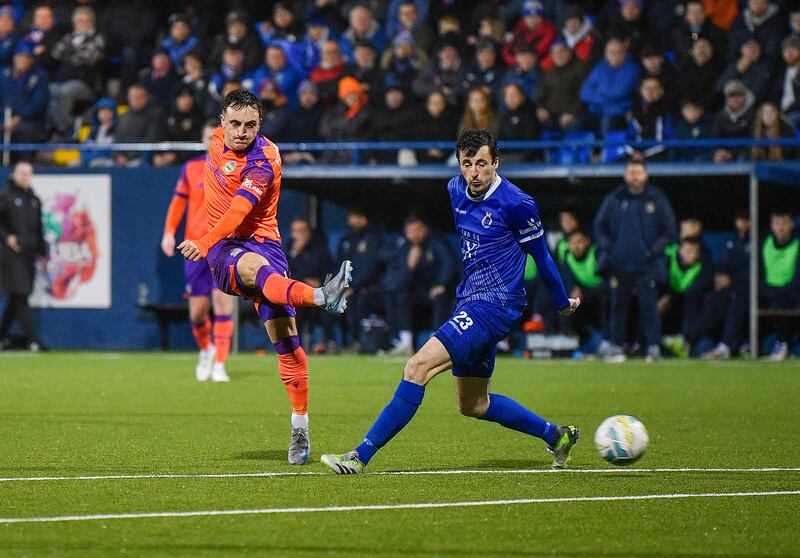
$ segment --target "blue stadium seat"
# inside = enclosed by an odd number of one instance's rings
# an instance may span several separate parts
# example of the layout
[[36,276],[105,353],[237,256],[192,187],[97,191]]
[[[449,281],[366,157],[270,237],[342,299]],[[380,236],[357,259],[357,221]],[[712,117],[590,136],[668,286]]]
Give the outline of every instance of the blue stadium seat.
[[[589,164],[592,150],[591,147],[577,147],[567,145],[559,150],[559,152],[557,164],[565,165],[584,164]],[[593,132],[569,132],[563,138],[565,142],[574,141],[593,141],[596,139]]]
[[[625,143],[620,143],[622,144],[607,147],[603,149],[602,156],[602,164],[609,164],[617,161],[625,157],[627,153]],[[609,142],[625,142],[627,139],[627,133],[624,131],[611,131],[606,134],[605,140]]]

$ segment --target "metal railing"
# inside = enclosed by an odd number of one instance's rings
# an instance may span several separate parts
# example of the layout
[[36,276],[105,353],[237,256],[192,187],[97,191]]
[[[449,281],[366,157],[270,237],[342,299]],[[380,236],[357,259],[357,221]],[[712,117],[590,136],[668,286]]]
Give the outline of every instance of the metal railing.
[[[661,140],[632,141],[623,139],[594,140],[590,139],[566,139],[556,140],[516,141],[500,141],[501,150],[507,152],[532,151],[547,154],[555,150],[583,150],[602,151],[623,148],[643,151],[657,146],[668,152],[678,149],[686,149],[708,151],[718,148],[740,150],[755,147],[767,147],[776,146],[800,148],[800,138],[760,139],[743,138],[739,139],[727,139],[715,138],[688,140]],[[134,152],[142,154],[145,161],[151,154],[161,152],[202,152],[206,147],[200,142],[117,143],[113,144],[75,143],[8,143],[7,139],[0,145],[4,164],[8,164],[9,154],[15,152],[50,152],[64,150],[73,150],[82,153]],[[366,142],[277,142],[283,153],[302,151],[311,152],[346,151],[351,153],[350,165],[362,165],[364,152],[397,151],[402,149],[419,150],[437,149],[447,152],[454,151],[454,143],[450,141],[388,141]]]

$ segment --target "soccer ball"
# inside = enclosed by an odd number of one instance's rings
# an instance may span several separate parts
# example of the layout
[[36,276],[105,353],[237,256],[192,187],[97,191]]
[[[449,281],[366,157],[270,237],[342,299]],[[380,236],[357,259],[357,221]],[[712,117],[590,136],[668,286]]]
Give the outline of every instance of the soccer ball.
[[648,432],[642,422],[631,416],[625,415],[614,415],[604,420],[596,430],[594,441],[599,454],[604,459],[613,465],[624,466],[629,465],[637,461],[643,454],[648,446],[649,440]]

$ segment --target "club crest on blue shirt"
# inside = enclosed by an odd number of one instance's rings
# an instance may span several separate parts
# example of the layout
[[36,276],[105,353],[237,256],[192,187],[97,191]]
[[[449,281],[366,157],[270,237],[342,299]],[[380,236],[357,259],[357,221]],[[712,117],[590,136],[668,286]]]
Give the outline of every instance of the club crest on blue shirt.
[[491,212],[487,211],[481,222],[481,223],[484,228],[489,228],[493,222]]

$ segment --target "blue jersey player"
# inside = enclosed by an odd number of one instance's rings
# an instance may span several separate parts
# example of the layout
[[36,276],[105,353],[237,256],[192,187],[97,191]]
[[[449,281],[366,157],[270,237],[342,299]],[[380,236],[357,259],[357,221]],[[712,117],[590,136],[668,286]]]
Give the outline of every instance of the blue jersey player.
[[544,440],[553,456],[553,468],[560,468],[565,465],[571,449],[580,437],[575,426],[559,426],[543,419],[509,397],[489,392],[497,342],[506,337],[524,310],[525,296],[523,281],[526,252],[534,257],[541,276],[560,312],[566,316],[576,310],[581,300],[568,298],[560,276],[548,251],[537,207],[533,199],[497,173],[499,151],[496,140],[485,130],[468,130],[461,135],[456,146],[461,175],[450,180],[448,186],[457,232],[460,237],[464,276],[457,288],[457,308],[452,316],[406,364],[403,377],[392,399],[380,414],[360,445],[348,453],[322,455],[322,461],[338,474],[359,474],[377,451],[392,439],[411,419],[422,402],[426,384],[443,371],[452,369],[459,410],[464,415],[496,423]]

